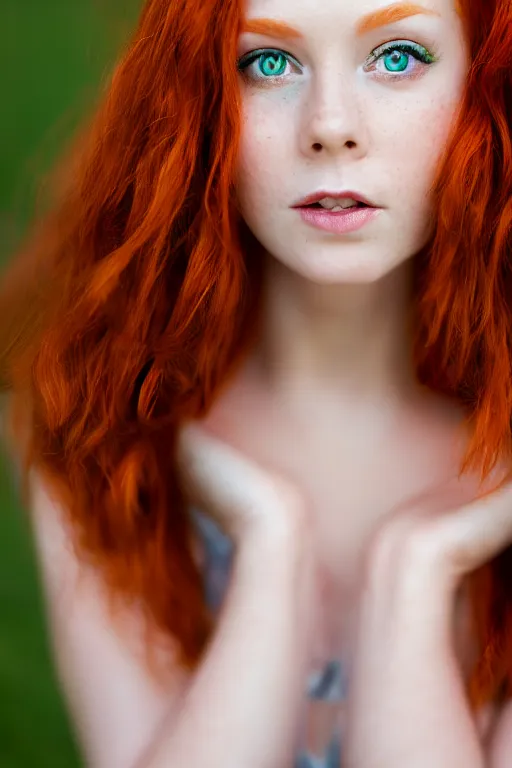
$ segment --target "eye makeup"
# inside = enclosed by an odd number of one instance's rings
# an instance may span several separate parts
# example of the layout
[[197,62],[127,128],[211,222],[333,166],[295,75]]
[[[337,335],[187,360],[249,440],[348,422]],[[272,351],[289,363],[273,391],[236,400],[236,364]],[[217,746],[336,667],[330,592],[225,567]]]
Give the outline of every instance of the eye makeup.
[[[436,53],[415,42],[406,40],[395,40],[381,45],[374,49],[365,60],[362,71],[369,73],[375,73],[379,76],[383,76],[388,80],[416,77],[424,72],[426,67],[430,66],[439,60]],[[274,48],[260,48],[249,52],[240,57],[237,63],[238,70],[247,81],[257,84],[270,82],[277,84],[287,79],[287,75],[293,74],[302,75],[303,69],[298,60],[288,52]]]

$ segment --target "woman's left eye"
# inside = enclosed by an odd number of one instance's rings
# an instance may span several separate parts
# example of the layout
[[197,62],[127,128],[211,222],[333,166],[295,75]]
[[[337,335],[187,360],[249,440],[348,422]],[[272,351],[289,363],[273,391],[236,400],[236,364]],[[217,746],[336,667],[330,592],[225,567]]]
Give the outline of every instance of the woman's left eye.
[[[436,57],[423,46],[407,41],[397,41],[380,46],[371,53],[366,60],[364,66],[364,71],[369,72],[375,71],[380,74],[387,75],[394,78],[402,74],[406,75],[415,74],[418,68],[418,64],[430,65],[436,62]],[[377,67],[378,63],[383,66]],[[413,65],[411,69],[411,62]]]

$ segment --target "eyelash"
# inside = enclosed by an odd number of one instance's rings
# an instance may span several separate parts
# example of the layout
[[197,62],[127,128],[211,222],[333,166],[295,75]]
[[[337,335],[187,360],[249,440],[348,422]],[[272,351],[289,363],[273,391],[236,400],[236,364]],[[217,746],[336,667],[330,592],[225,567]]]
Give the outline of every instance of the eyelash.
[[[365,71],[373,71],[367,69],[387,55],[398,52],[411,56],[417,61],[428,67],[437,61],[437,57],[423,46],[409,41],[398,40],[390,43],[383,44],[372,51],[364,62]],[[272,53],[278,57],[282,56],[300,68],[299,62],[290,54],[278,49],[268,48],[262,48],[250,52],[241,57],[237,63],[238,69],[244,77],[250,80],[268,83],[273,83],[282,79],[283,75],[272,76],[250,77],[246,70],[259,59],[262,61]],[[380,74],[387,80],[400,80],[411,77],[410,73],[400,76],[388,71]]]

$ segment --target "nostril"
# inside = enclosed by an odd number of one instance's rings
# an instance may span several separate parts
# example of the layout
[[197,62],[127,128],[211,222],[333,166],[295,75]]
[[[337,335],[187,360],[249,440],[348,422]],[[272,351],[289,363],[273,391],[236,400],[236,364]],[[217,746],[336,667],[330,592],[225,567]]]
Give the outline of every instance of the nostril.
[[322,150],[322,145],[319,143],[315,143],[312,148],[317,152],[318,152]]

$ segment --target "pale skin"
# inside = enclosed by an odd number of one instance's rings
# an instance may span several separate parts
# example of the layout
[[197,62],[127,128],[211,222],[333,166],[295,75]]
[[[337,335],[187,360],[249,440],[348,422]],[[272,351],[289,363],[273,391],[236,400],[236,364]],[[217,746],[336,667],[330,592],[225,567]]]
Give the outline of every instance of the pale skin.
[[[248,31],[240,36],[239,57],[259,48],[281,50],[294,57],[282,76],[264,84],[255,64],[240,79],[244,120],[238,186],[240,212],[261,245],[267,268],[263,333],[254,350],[201,426],[183,431],[180,458],[189,494],[234,537],[238,553],[228,597],[213,644],[193,679],[176,670],[174,681],[159,687],[134,651],[139,618],[127,617],[133,630],[119,633],[109,619],[94,575],[84,571],[69,550],[59,511],[38,479],[34,479],[34,520],[60,674],[88,763],[95,768],[157,768],[185,764],[191,768],[284,768],[289,765],[304,674],[315,659],[342,647],[352,673],[344,768],[454,768],[505,768],[512,758],[512,711],[495,712],[492,730],[484,715],[475,723],[463,695],[462,674],[473,649],[466,634],[452,636],[456,593],[465,576],[512,541],[512,493],[498,494],[471,506],[478,490],[475,478],[455,481],[466,438],[461,410],[421,389],[415,381],[407,325],[411,260],[429,234],[429,190],[458,109],[468,68],[467,50],[453,0],[422,0],[423,13],[361,33],[362,18],[387,6],[386,0],[249,0],[246,18],[282,20],[301,34],[283,39]],[[332,236],[306,226],[291,207],[302,196],[323,188],[358,190],[383,208],[375,222],[352,236]],[[382,76],[382,61],[364,69],[369,53],[388,41],[411,41],[437,55],[429,66],[411,57],[408,75]]]

